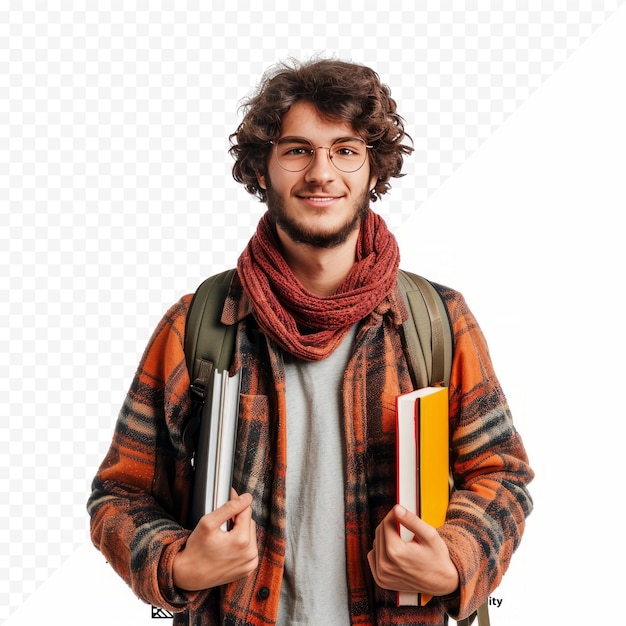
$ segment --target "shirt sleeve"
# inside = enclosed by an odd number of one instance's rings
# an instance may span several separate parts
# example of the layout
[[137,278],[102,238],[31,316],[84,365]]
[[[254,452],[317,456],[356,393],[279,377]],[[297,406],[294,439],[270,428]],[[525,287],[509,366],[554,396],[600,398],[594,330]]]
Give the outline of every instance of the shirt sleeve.
[[181,523],[187,511],[192,468],[183,441],[184,427],[190,410],[189,379],[184,356],[184,330],[186,314],[191,296],[185,296],[168,311],[155,330],[144,353],[117,420],[110,448],[95,476],[87,506],[91,521],[91,539],[114,569],[141,599],[148,603],[176,612],[184,609],[202,593],[184,593],[174,588],[172,576],[173,558],[184,545],[190,532]]
[[514,426],[507,401],[494,372],[486,341],[463,297],[457,292],[443,292],[453,326],[455,347],[450,386],[451,461],[455,483],[445,524],[438,530],[449,548],[450,555],[459,572],[460,580],[459,592],[447,600],[447,609],[452,617],[467,615],[484,602],[500,582],[522,537],[526,518],[532,510],[532,500],[526,486],[534,476],[521,438]]

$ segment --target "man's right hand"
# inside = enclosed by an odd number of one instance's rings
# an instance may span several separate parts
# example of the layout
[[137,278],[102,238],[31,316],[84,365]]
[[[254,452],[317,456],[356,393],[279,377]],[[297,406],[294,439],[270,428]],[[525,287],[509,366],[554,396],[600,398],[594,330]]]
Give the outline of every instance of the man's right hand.
[[[249,493],[238,496],[234,493],[230,501],[214,511],[202,517],[189,537],[185,546],[174,558],[173,567],[173,582],[179,589],[190,591],[197,591],[214,587],[242,578],[255,570],[258,564],[258,551],[255,522],[252,518],[252,497]],[[233,520],[232,529],[227,532],[220,527],[229,520]]]

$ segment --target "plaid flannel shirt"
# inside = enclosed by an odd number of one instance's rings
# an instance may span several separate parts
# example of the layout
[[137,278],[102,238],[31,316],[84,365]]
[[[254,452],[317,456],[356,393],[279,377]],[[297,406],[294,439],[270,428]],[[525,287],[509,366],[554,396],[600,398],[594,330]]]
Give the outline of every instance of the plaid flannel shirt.
[[[143,601],[175,612],[174,626],[253,625],[273,624],[277,615],[285,547],[283,499],[286,473],[284,372],[281,351],[258,330],[240,286],[235,285],[226,303],[222,320],[239,326],[234,368],[244,368],[234,486],[240,492],[252,492],[260,557],[258,570],[241,580],[219,588],[190,593],[176,589],[172,579],[172,563],[191,531],[184,526],[189,504],[193,472],[183,438],[191,404],[183,347],[185,319],[191,296],[185,296],[166,313],[149,342],[119,416],[111,446],[95,478],[89,504],[92,540],[115,569]],[[444,625],[448,618],[467,615],[483,602],[499,583],[522,536],[526,518],[533,506],[526,487],[534,476],[492,366],[486,341],[460,293],[438,285],[453,326],[455,348],[450,387],[450,423],[452,466],[456,484],[445,523],[439,531],[461,576],[459,591],[449,597],[434,598],[424,607],[396,607],[396,594],[376,587],[366,559],[377,525],[395,503],[395,396],[412,388],[399,328],[402,313],[386,299],[360,326],[344,377],[343,406],[347,468],[345,480],[347,571],[352,624],[375,625],[414,624],[418,626]]]

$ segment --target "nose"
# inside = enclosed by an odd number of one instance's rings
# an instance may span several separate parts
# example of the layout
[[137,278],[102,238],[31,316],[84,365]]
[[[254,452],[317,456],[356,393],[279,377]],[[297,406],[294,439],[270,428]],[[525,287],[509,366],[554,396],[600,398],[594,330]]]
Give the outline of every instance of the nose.
[[308,182],[327,182],[333,180],[336,175],[336,170],[331,161],[330,156],[330,149],[324,146],[315,147],[312,161],[305,172],[305,180]]

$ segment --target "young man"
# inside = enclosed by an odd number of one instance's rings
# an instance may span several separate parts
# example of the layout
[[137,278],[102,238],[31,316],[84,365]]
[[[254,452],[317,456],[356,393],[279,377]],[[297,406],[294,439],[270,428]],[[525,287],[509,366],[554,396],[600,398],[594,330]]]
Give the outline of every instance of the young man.
[[[372,69],[355,64],[326,60],[279,68],[265,77],[257,94],[248,101],[243,121],[231,138],[235,178],[267,204],[267,211],[239,260],[221,320],[239,328],[231,371],[242,370],[242,389],[233,499],[224,506],[202,518],[195,528],[185,528],[193,476],[182,435],[190,410],[189,378],[183,352],[185,318],[191,296],[184,297],[168,311],[150,341],[119,417],[111,447],[97,474],[89,504],[93,542],[141,599],[176,612],[174,623],[201,626],[217,624],[397,624],[438,625],[473,612],[499,583],[520,540],[532,504],[526,488],[533,476],[477,324],[459,292],[438,286],[453,326],[455,346],[450,388],[451,461],[456,486],[444,525],[436,530],[395,504],[395,449],[394,402],[397,394],[412,389],[401,326],[408,313],[396,284],[399,256],[396,240],[369,206],[388,190],[390,178],[400,176],[404,155],[411,153],[395,103]],[[435,596],[425,607],[396,607],[396,590],[418,590]],[[415,533],[415,540],[406,544],[398,534],[398,522]],[[220,528],[229,518],[235,521],[230,532]]]

